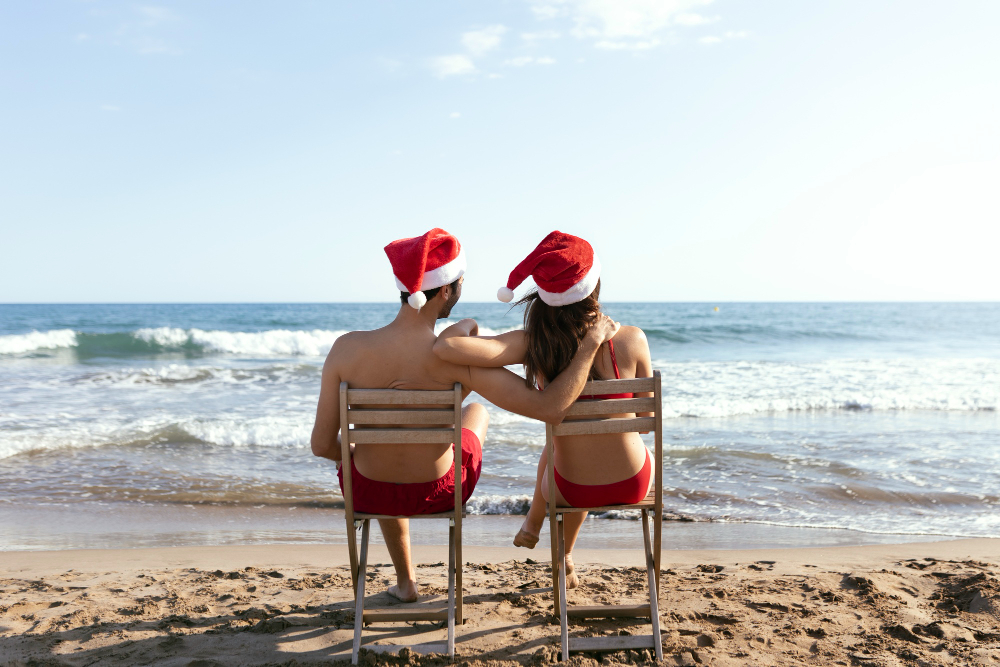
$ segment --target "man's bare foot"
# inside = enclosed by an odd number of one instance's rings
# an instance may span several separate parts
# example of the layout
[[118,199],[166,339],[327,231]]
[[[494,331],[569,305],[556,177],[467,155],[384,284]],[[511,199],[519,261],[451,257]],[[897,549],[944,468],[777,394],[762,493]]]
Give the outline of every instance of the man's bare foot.
[[567,589],[573,589],[579,586],[579,579],[575,571],[574,563],[570,554],[566,554],[566,581]]
[[416,602],[418,598],[417,588],[414,582],[409,582],[409,584],[401,586],[397,585],[390,586],[387,590],[387,593],[391,596],[403,602]]
[[517,547],[524,547],[530,549],[534,549],[539,539],[539,533],[533,533],[527,530],[527,520],[525,520],[515,537],[512,543]]

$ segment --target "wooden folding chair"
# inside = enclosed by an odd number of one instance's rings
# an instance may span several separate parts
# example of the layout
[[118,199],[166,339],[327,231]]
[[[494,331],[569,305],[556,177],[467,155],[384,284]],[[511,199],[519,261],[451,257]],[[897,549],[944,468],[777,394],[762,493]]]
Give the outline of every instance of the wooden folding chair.
[[[553,596],[560,615],[562,659],[567,661],[571,651],[615,651],[629,649],[654,649],[656,660],[662,660],[662,650],[657,596],[659,587],[662,519],[662,429],[661,379],[657,370],[651,378],[624,379],[587,382],[582,395],[609,395],[627,393],[653,393],[652,397],[589,400],[577,401],[567,413],[567,417],[586,417],[582,419],[569,419],[556,426],[547,424],[546,433],[547,470],[552,553]],[[631,605],[569,606],[567,602],[564,524],[563,515],[568,512],[595,511],[635,509],[640,510],[648,578],[649,604]],[[654,431],[655,452],[654,487],[645,499],[635,504],[598,507],[563,507],[556,504],[554,469],[554,437]],[[568,637],[568,618],[651,618],[652,634],[639,636],[585,637]],[[654,417],[607,417],[612,414],[653,413]],[[651,546],[648,519],[653,514],[653,542]]]
[[[448,621],[447,642],[416,645],[408,648],[421,652],[446,653],[454,659],[455,623],[462,624],[462,560],[461,523],[464,512],[462,497],[462,393],[461,384],[455,383],[453,390],[431,391],[424,390],[352,389],[343,381],[340,388],[342,466],[349,552],[353,587],[356,601],[352,664],[357,664],[363,625],[377,622]],[[395,444],[424,443],[455,443],[454,465],[455,485],[454,510],[446,513],[399,516],[369,514],[354,512],[351,455],[351,443],[358,447],[376,443]],[[365,588],[370,520],[387,518],[449,519],[448,604],[444,605],[427,603],[413,603],[397,609],[365,610]],[[359,527],[362,534],[359,554],[356,531]]]

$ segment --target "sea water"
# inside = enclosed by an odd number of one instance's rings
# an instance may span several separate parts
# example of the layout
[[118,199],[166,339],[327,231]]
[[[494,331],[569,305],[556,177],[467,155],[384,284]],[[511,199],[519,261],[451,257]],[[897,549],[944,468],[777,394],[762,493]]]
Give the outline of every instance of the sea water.
[[[311,456],[309,444],[323,360],[336,338],[346,331],[380,327],[395,317],[396,304],[203,304],[195,305],[0,305],[0,549],[343,540],[343,522],[330,519],[342,505],[333,462]],[[758,535],[783,535],[794,528],[826,529],[831,536],[856,535],[860,541],[890,541],[952,536],[1000,536],[1000,304],[753,303],[609,304],[604,308],[614,319],[643,328],[663,383],[665,504],[673,518],[696,521],[673,535],[694,535],[708,521],[745,547]],[[527,506],[545,434],[541,423],[499,410],[474,393],[468,400],[486,403],[492,420],[484,449],[484,472],[469,507],[472,513],[504,516],[487,541],[505,544]],[[439,329],[463,316],[476,318],[485,334],[521,327],[521,313],[502,304],[460,303]],[[629,523],[613,513],[588,523],[590,533],[613,542]]]

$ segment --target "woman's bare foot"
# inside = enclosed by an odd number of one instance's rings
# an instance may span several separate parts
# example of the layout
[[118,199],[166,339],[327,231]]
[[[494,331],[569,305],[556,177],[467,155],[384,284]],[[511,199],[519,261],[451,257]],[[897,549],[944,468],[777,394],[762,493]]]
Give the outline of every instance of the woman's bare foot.
[[567,589],[573,589],[579,586],[579,579],[575,572],[574,564],[571,555],[567,554],[565,558],[566,568],[566,581]]
[[525,521],[513,540],[513,544],[517,547],[524,547],[530,549],[534,549],[539,539],[539,534],[530,532],[526,529],[527,525],[527,521]]
[[415,583],[411,581],[405,584],[399,584],[391,586],[387,589],[387,593],[391,596],[403,602],[416,602],[418,598],[417,588]]

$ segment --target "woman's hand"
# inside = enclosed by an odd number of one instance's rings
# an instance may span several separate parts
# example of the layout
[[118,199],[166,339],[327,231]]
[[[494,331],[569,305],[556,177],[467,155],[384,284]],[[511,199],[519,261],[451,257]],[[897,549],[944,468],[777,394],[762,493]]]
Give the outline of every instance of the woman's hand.
[[620,323],[601,313],[598,316],[585,335],[585,340],[589,340],[599,346],[612,339],[621,327]]

